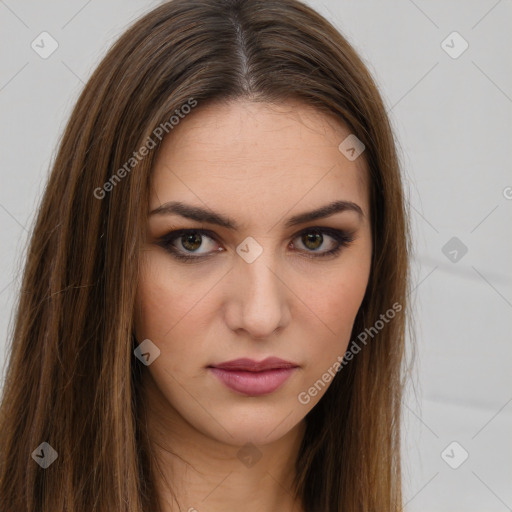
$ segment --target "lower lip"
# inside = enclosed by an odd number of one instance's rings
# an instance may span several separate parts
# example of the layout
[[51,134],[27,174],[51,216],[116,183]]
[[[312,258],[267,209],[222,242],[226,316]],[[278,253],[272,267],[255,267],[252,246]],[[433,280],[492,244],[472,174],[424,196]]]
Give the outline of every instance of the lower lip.
[[237,370],[227,370],[212,367],[208,369],[229,388],[239,393],[250,396],[256,396],[268,394],[277,390],[290,376],[296,368],[284,368],[269,370],[258,372],[253,372]]

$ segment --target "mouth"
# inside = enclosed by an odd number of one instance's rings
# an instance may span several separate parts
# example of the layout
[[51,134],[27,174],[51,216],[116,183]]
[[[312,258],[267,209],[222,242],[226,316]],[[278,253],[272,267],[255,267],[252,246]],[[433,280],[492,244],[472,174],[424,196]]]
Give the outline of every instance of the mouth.
[[277,358],[270,357],[262,361],[258,362],[251,359],[244,358],[208,366],[208,368],[225,386],[238,393],[248,396],[257,396],[269,394],[275,391],[284,384],[284,383],[299,366],[295,363]]

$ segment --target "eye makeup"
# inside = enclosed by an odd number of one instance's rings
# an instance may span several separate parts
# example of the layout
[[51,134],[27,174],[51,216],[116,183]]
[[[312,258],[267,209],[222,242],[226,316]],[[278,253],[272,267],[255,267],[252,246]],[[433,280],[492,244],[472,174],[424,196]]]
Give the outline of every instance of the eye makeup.
[[[355,240],[354,231],[348,231],[329,227],[315,226],[304,229],[294,236],[291,243],[298,238],[300,238],[300,243],[307,249],[298,249],[300,253],[309,258],[317,258],[332,257],[338,255],[342,249],[349,246]],[[177,260],[187,263],[202,261],[213,256],[216,252],[222,252],[218,248],[206,253],[199,253],[195,254],[194,250],[185,248],[182,243],[191,243],[192,245],[199,240],[199,244],[198,249],[204,246],[202,239],[207,238],[219,244],[218,237],[213,231],[201,228],[196,229],[179,229],[170,231],[156,240],[156,244],[166,250],[171,256]],[[308,249],[304,243],[314,243],[319,240],[321,245],[325,245],[325,235],[331,239],[331,245],[335,245],[331,249],[322,251],[316,249]],[[181,240],[181,248],[176,247],[176,241]]]

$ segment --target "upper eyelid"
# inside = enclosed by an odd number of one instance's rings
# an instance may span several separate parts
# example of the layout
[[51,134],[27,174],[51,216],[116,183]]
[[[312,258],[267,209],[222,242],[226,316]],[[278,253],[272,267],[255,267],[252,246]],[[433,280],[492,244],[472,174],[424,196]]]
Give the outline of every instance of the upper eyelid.
[[[213,231],[207,228],[180,228],[169,231],[159,239],[173,237],[177,238],[188,232],[195,232],[209,237],[218,241],[220,237]],[[353,236],[356,230],[335,228],[324,226],[319,226],[317,225],[304,228],[294,233],[292,236],[294,238],[303,233],[311,231],[319,231],[333,237],[329,232],[344,234],[348,236]]]

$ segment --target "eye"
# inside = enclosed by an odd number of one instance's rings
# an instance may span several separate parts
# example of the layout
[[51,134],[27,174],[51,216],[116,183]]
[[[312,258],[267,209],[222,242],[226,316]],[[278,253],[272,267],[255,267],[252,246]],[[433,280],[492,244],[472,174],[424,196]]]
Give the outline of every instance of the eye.
[[[158,244],[171,253],[176,259],[187,260],[197,260],[203,257],[207,256],[213,252],[221,252],[212,248],[213,234],[209,235],[209,231],[198,229],[194,230],[190,229],[181,229],[172,231],[160,238]],[[210,243],[204,243],[204,239],[210,240]],[[201,248],[206,250],[203,252],[198,252]],[[190,255],[191,253],[198,254],[198,256]]]
[[[305,247],[307,253],[317,253],[315,254],[308,254],[308,256],[317,257],[331,256],[339,253],[342,247],[348,246],[354,239],[353,233],[348,233],[344,231],[332,228],[314,227],[316,228],[309,228],[298,235],[294,240],[298,239],[301,245]],[[327,249],[325,246],[325,241],[330,239]],[[321,250],[323,246],[325,250]]]
[[[216,237],[214,233],[203,229],[180,229],[168,233],[158,239],[157,244],[165,249],[176,259],[190,263],[204,259],[224,250],[220,247],[216,249]],[[337,255],[342,248],[348,246],[354,239],[353,233],[326,227],[314,227],[304,230],[295,236],[288,246],[296,249],[299,245],[299,251],[309,257],[317,258]],[[329,241],[326,248],[326,240]],[[297,245],[294,240],[298,240]]]

